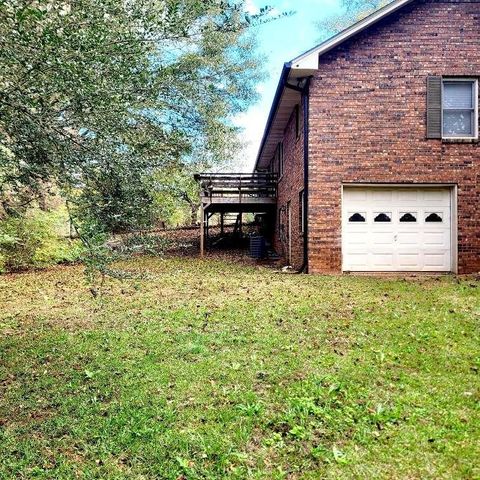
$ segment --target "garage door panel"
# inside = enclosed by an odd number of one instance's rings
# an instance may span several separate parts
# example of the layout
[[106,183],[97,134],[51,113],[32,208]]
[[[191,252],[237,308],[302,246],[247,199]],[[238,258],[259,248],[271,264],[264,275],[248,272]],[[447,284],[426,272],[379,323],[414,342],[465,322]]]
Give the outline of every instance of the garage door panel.
[[418,243],[419,237],[421,236],[421,232],[418,230],[413,230],[415,231],[407,232],[398,232],[397,237],[397,242],[400,249],[403,246],[408,246],[417,245]]
[[394,241],[394,233],[390,231],[391,232],[384,232],[378,231],[380,232],[374,232],[372,240],[372,244],[376,246],[382,246],[384,245],[391,246],[393,241]]
[[425,264],[426,272],[430,269],[436,270],[437,269],[443,269],[447,260],[448,256],[448,252],[443,252],[445,253],[431,254],[425,254],[424,262]]
[[424,205],[435,205],[450,206],[450,200],[449,196],[446,196],[445,193],[446,189],[437,189],[431,188],[429,189],[423,189],[422,192],[422,200],[421,200]]
[[379,188],[377,189],[369,191],[371,192],[370,198],[371,197],[372,202],[382,203],[387,202],[391,202],[393,197],[393,193],[392,190],[388,189]]
[[398,264],[401,269],[410,268],[411,268],[415,267],[419,265],[421,261],[421,254],[419,253],[410,253],[404,252],[406,253],[398,253]]
[[360,189],[355,189],[351,191],[350,196],[352,202],[366,202],[368,198],[369,192],[366,190],[362,189],[358,188]]
[[349,263],[352,267],[352,269],[357,266],[357,269],[361,271],[366,269],[368,266],[368,260],[369,256],[368,252],[364,251],[366,252],[349,252]]
[[392,253],[372,253],[371,256],[371,263],[374,267],[378,269],[380,267],[383,269],[390,266],[393,262],[394,258],[394,254]]
[[399,189],[397,195],[398,203],[401,205],[416,205],[418,202],[420,192],[416,189]]
[[355,234],[351,235],[346,244],[347,248],[351,246],[354,247],[363,246],[367,246],[369,243],[369,237],[368,233],[363,232],[357,233],[359,232],[355,232]]
[[424,242],[425,247],[439,247],[448,248],[449,244],[450,232],[446,231],[437,232],[424,232],[423,236]]
[[[451,271],[451,225],[450,214],[451,192],[449,188],[361,187],[344,187],[342,231],[343,270],[358,271]],[[359,219],[358,215],[353,217],[356,213],[362,216],[359,222],[350,220]]]

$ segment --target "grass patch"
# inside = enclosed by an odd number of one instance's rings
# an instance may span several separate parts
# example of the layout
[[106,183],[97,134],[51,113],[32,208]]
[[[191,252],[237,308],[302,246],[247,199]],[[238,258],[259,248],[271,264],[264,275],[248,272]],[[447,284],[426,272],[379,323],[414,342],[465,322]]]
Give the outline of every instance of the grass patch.
[[81,269],[75,266],[0,278],[0,478],[215,479],[419,478],[424,479],[479,478],[480,437],[479,386],[480,352],[480,282],[470,279],[423,277],[408,279],[282,275],[267,269],[244,266],[219,260],[139,257],[123,266],[148,275],[139,281],[108,282],[103,296],[93,299],[84,284]]

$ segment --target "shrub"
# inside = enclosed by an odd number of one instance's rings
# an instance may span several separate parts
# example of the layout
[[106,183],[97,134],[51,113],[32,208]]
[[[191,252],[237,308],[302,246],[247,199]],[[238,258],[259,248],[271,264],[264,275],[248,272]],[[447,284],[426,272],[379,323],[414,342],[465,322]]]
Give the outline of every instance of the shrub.
[[59,263],[76,261],[80,256],[82,248],[78,241],[73,241],[65,237],[67,222],[67,217],[64,209],[59,209],[47,212],[37,209],[31,209],[23,216],[12,216],[0,221],[0,271],[16,271],[36,267],[42,267]]

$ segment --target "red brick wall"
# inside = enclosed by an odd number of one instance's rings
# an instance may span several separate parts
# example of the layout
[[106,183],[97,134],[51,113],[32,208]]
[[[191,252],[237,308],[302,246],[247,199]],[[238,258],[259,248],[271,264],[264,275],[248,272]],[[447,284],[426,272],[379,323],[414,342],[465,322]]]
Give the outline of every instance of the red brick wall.
[[[287,260],[288,246],[286,241],[281,241],[279,230],[279,218],[280,210],[286,208],[287,202],[290,202],[292,225],[292,233],[291,237],[292,243],[292,259],[291,263],[294,268],[300,268],[303,263],[303,235],[300,230],[299,225],[299,194],[303,189],[304,185],[303,166],[303,124],[301,98],[299,93],[299,113],[300,117],[299,126],[299,136],[297,140],[296,125],[294,110],[285,130],[284,139],[284,173],[278,184],[278,195],[274,237],[274,247],[277,253]],[[285,226],[287,230],[286,217],[285,212],[283,218]]]
[[[341,185],[346,182],[421,183],[453,183],[458,185],[458,265],[460,273],[480,272],[480,151],[478,143],[447,143],[442,140],[426,140],[426,80],[428,75],[480,77],[480,4],[426,0],[418,0],[320,58],[320,67],[311,84],[309,162],[309,262],[310,272],[341,272]],[[297,195],[299,175],[290,172],[286,183],[295,191],[293,197]],[[293,169],[302,168],[296,155]],[[280,204],[284,201],[286,193],[281,193]]]

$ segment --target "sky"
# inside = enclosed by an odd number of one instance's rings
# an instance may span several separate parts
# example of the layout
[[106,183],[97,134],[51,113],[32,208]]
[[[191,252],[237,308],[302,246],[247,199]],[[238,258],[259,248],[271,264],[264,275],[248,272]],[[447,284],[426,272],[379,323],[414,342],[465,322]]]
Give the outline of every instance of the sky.
[[260,95],[260,99],[244,113],[237,116],[234,121],[236,125],[243,129],[242,137],[245,148],[239,161],[239,168],[250,172],[253,168],[272,102],[284,63],[291,60],[319,43],[320,33],[315,23],[329,16],[341,13],[341,0],[247,0],[247,8],[250,13],[257,13],[260,7],[267,5],[274,7],[273,13],[278,12],[296,12],[290,17],[279,19],[258,27],[258,39],[259,49],[267,60],[266,69],[269,74],[268,78],[257,86],[257,90]]

